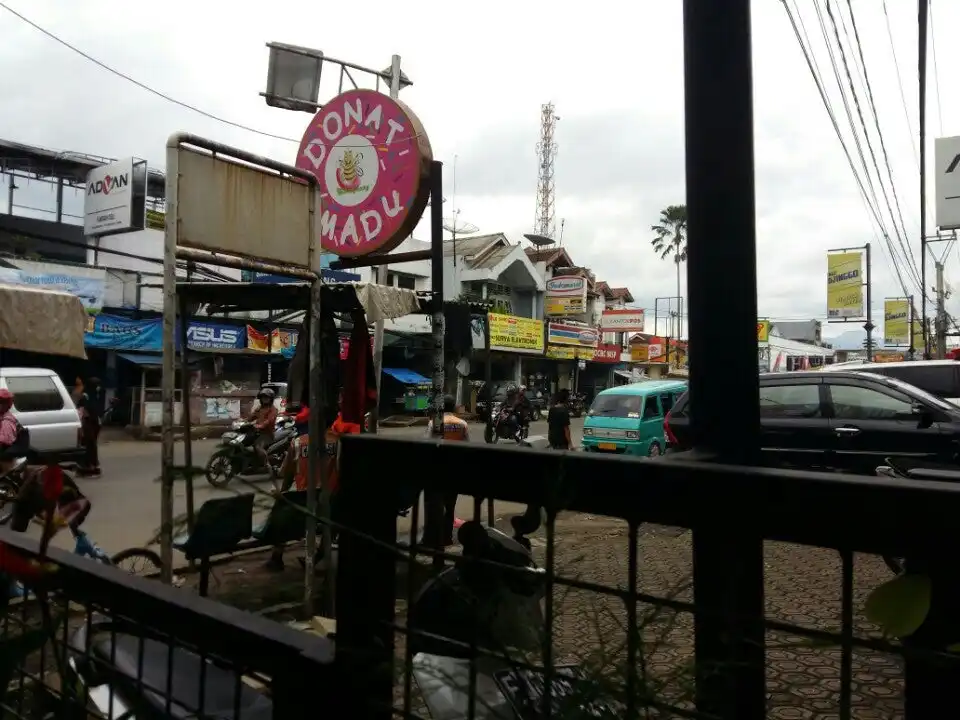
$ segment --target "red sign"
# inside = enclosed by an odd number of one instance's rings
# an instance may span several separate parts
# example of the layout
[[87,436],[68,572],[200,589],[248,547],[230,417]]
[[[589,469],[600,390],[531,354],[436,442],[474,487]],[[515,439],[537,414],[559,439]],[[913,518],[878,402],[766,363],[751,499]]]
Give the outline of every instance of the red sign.
[[615,345],[609,344],[600,344],[595,348],[593,359],[594,362],[610,363],[619,363],[621,358],[621,348]]
[[409,236],[423,214],[429,195],[429,178],[433,157],[430,143],[418,119],[405,104],[375,90],[359,89],[348,91],[327,102],[311,121],[303,136],[297,157],[297,166],[314,174],[320,182],[322,214],[319,220],[322,247],[325,251],[349,257],[388,252]]

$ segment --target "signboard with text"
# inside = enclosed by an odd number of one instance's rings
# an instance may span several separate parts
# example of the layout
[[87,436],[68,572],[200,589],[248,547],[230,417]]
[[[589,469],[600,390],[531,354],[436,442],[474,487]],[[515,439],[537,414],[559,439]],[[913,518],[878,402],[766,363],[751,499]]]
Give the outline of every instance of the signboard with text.
[[544,330],[542,321],[533,319],[494,313],[488,313],[490,349],[509,352],[515,352],[540,355],[544,353]]
[[605,332],[643,332],[645,318],[643,309],[615,309],[613,310],[604,310],[601,316],[600,325],[600,329]]
[[580,315],[586,311],[587,281],[585,277],[573,275],[564,275],[554,277],[546,282],[545,291],[545,316],[559,316]]
[[145,222],[147,167],[145,162],[129,158],[91,169],[87,175],[85,185],[84,210],[84,234],[91,237],[143,229]]
[[594,348],[599,344],[600,333],[595,328],[579,325],[550,322],[548,324],[547,343],[551,345],[569,345]]

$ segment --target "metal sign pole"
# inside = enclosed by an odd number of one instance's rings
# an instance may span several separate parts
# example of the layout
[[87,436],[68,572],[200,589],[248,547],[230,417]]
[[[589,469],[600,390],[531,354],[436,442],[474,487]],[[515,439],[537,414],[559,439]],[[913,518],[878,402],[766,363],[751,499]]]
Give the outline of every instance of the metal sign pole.
[[[177,295],[176,288],[176,270],[177,222],[165,222],[164,249],[162,364],[161,398],[162,402],[161,493],[161,518],[160,539],[162,568],[161,578],[164,583],[171,583],[173,563],[172,552],[174,505],[174,427]],[[167,144],[165,200],[166,211],[171,219],[177,218],[177,204],[179,161],[179,143]]]
[[[376,380],[377,402],[371,414],[371,432],[377,433],[379,428],[379,414],[383,347],[384,319],[378,319],[375,324],[374,335],[374,371]],[[399,55],[393,55],[391,63],[390,97],[395,100],[399,97],[401,74],[400,64],[401,60]],[[388,280],[388,266],[384,264],[376,267],[373,276],[375,284],[386,285]]]

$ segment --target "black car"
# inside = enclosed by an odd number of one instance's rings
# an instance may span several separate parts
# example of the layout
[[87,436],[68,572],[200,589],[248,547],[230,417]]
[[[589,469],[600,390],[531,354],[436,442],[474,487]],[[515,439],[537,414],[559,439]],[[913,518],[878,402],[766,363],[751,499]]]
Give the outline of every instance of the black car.
[[[887,456],[896,455],[943,462],[957,462],[960,449],[960,408],[913,386],[892,378],[863,372],[816,372],[768,373],[760,376],[761,445],[764,463],[801,468],[838,470],[871,475]],[[688,450],[691,446],[689,393],[684,393],[666,417],[664,427],[669,451]]]

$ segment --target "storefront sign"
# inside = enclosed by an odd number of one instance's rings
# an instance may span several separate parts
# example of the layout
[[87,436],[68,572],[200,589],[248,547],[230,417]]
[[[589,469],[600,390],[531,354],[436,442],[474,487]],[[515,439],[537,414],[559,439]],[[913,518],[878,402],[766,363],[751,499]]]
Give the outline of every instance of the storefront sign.
[[553,345],[570,345],[594,348],[599,344],[600,333],[594,328],[578,325],[549,322],[548,327],[547,343]]
[[163,231],[165,228],[165,213],[160,211],[148,209],[146,211],[146,228]]
[[327,102],[311,121],[303,136],[297,156],[297,167],[313,172],[321,184],[323,210],[320,221],[321,243],[324,250],[348,257],[389,252],[411,233],[423,214],[429,195],[430,173],[433,156],[429,140],[419,120],[405,104],[375,90],[359,89],[346,92]]
[[591,348],[567,346],[563,346],[547,345],[546,352],[546,357],[559,360],[572,360],[576,359],[585,360],[593,360],[594,356],[595,350]]
[[649,358],[649,345],[632,345],[630,349],[631,358],[631,362],[647,362]]
[[146,162],[128,158],[95,168],[86,175],[84,206],[84,235],[97,236],[144,228],[147,169]]
[[657,343],[650,343],[648,346],[648,362],[665,362],[664,349],[664,345]]
[[106,349],[148,351],[160,351],[162,347],[163,332],[161,318],[135,320],[114,316],[101,314],[93,318],[93,327],[85,333],[84,343],[88,347]]
[[232,350],[243,349],[246,344],[246,334],[242,327],[209,323],[201,323],[191,322],[188,326],[187,331],[188,345],[190,349],[201,350]]
[[760,343],[765,343],[769,342],[770,324],[770,320],[757,320],[757,341]]
[[[334,270],[330,268],[331,263],[336,260],[337,256],[331,253],[325,253],[320,255],[322,279],[332,282],[358,282],[362,279],[359,274],[341,270]],[[263,272],[243,270],[241,276],[241,281],[262,284],[281,284],[302,283],[306,281],[301,278],[272,274]]]
[[96,314],[103,308],[106,280],[105,270],[90,268],[83,268],[28,261],[11,261],[23,266],[15,268],[0,267],[0,282],[15,285],[22,285],[64,292],[78,297],[89,314]]
[[601,316],[600,327],[603,332],[643,332],[645,319],[643,309],[618,309],[616,310],[604,310]]
[[585,277],[571,275],[553,277],[546,282],[545,303],[545,315],[550,316],[566,316],[584,314],[586,307],[587,281]]
[[251,325],[247,325],[246,330],[246,346],[248,350],[256,352],[269,352],[270,337],[268,333],[260,331],[255,328]]
[[594,362],[611,363],[620,363],[621,348],[613,344],[600,344],[595,348],[592,359]]
[[287,330],[276,328],[271,333],[271,348],[274,353],[279,353],[289,360],[294,356],[299,336],[299,332],[295,330]]
[[488,313],[490,331],[490,349],[511,352],[517,352],[540,355],[544,353],[544,338],[543,321],[495,313]]

